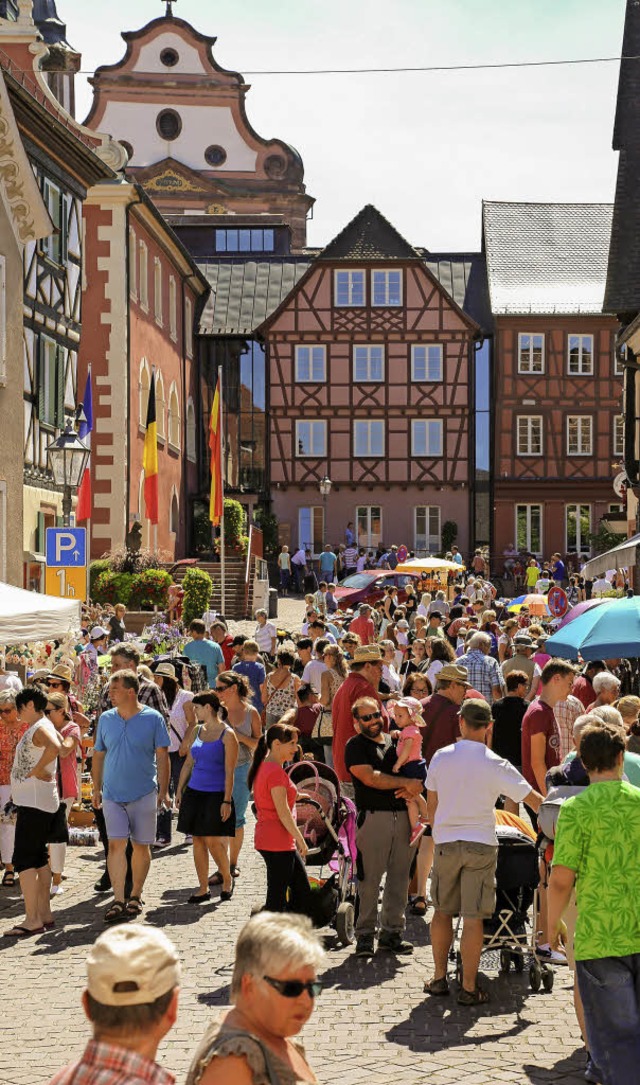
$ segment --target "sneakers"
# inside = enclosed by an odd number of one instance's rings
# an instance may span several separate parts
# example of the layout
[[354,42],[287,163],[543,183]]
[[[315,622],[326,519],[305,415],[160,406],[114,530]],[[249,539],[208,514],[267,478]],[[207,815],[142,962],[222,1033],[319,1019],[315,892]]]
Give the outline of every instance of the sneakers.
[[355,957],[373,957],[375,950],[374,939],[374,935],[363,935],[357,938],[355,953]]
[[401,934],[397,932],[384,932],[379,936],[378,947],[379,950],[391,952],[401,955],[408,955],[413,953],[414,949],[413,944],[403,939]]
[[552,965],[567,965],[567,959],[565,954],[551,948],[549,943],[538,945],[535,952],[538,959]]
[[64,887],[60,884],[56,884],[52,883],[50,889],[50,895],[53,896],[58,895],[64,892]]
[[421,837],[424,833],[427,827],[426,823],[420,822],[414,827],[411,833],[409,842],[409,846],[411,847],[416,844]]

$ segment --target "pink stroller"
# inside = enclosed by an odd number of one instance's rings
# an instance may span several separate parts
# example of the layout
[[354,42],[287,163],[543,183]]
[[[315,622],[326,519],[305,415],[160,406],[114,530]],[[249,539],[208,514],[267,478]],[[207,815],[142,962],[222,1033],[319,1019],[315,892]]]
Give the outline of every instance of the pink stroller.
[[[312,889],[308,914],[316,927],[333,926],[342,945],[350,945],[354,939],[356,896],[356,812],[354,804],[341,794],[339,780],[333,769],[323,763],[311,761],[302,761],[289,767],[288,774],[298,791],[296,806],[297,823],[309,848],[305,861],[307,865],[321,867],[319,877],[310,877]],[[322,869],[325,865],[331,873],[323,880]]]

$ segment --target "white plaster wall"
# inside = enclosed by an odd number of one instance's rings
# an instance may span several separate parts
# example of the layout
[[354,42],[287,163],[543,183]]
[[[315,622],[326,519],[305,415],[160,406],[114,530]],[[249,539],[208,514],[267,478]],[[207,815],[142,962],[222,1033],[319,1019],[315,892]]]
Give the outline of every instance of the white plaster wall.
[[[167,32],[160,35],[142,47],[137,61],[132,70],[138,73],[164,73],[169,78],[174,74],[207,74],[198,51],[194,46],[187,44],[183,38],[174,33]],[[168,67],[161,62],[160,55],[165,48],[174,48],[180,57],[178,64]]]
[[[145,167],[171,157],[195,170],[211,170],[204,156],[205,149],[213,144],[222,146],[227,154],[226,162],[219,168],[220,172],[230,171],[255,172],[257,154],[246,142],[237,128],[230,108],[213,106],[191,106],[181,103],[132,103],[113,101],[107,103],[105,114],[101,122],[101,130],[110,132],[117,140],[126,140],[132,145],[134,153],[131,166]],[[165,108],[175,108],[182,120],[182,131],[176,140],[168,142],[161,139],[156,128],[157,115]]]

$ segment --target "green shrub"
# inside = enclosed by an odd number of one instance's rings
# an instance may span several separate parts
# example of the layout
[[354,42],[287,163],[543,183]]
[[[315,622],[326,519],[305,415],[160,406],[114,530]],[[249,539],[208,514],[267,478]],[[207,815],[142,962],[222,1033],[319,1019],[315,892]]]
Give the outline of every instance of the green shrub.
[[225,543],[232,545],[238,545],[238,540],[242,539],[245,526],[245,512],[241,504],[237,501],[233,499],[225,499],[224,504],[224,519]]
[[134,576],[128,573],[117,573],[109,571],[104,571],[97,576],[91,597],[93,602],[103,605],[121,603],[127,606],[130,601]]
[[90,598],[95,601],[94,591],[96,582],[99,576],[103,573],[111,571],[111,568],[109,559],[104,558],[91,561],[89,569],[89,590]]
[[454,521],[448,520],[442,525],[442,546],[444,552],[450,551],[458,535],[458,526]]
[[200,619],[209,606],[213,590],[213,583],[211,577],[206,571],[192,567],[186,573],[182,585],[184,590],[183,609],[183,621],[188,626],[193,619]]
[[166,570],[154,569],[148,569],[133,576],[132,581],[130,599],[130,608],[137,610],[147,610],[156,607],[167,609],[169,588],[173,582],[171,575]]

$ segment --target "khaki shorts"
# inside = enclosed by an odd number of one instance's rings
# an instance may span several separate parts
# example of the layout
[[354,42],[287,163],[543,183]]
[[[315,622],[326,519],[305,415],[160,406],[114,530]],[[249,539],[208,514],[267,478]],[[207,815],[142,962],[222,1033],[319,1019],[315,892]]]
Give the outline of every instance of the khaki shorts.
[[488,918],[494,913],[496,902],[496,882],[497,846],[463,841],[435,845],[431,885],[431,895],[435,909],[449,916],[459,915],[470,918]]

